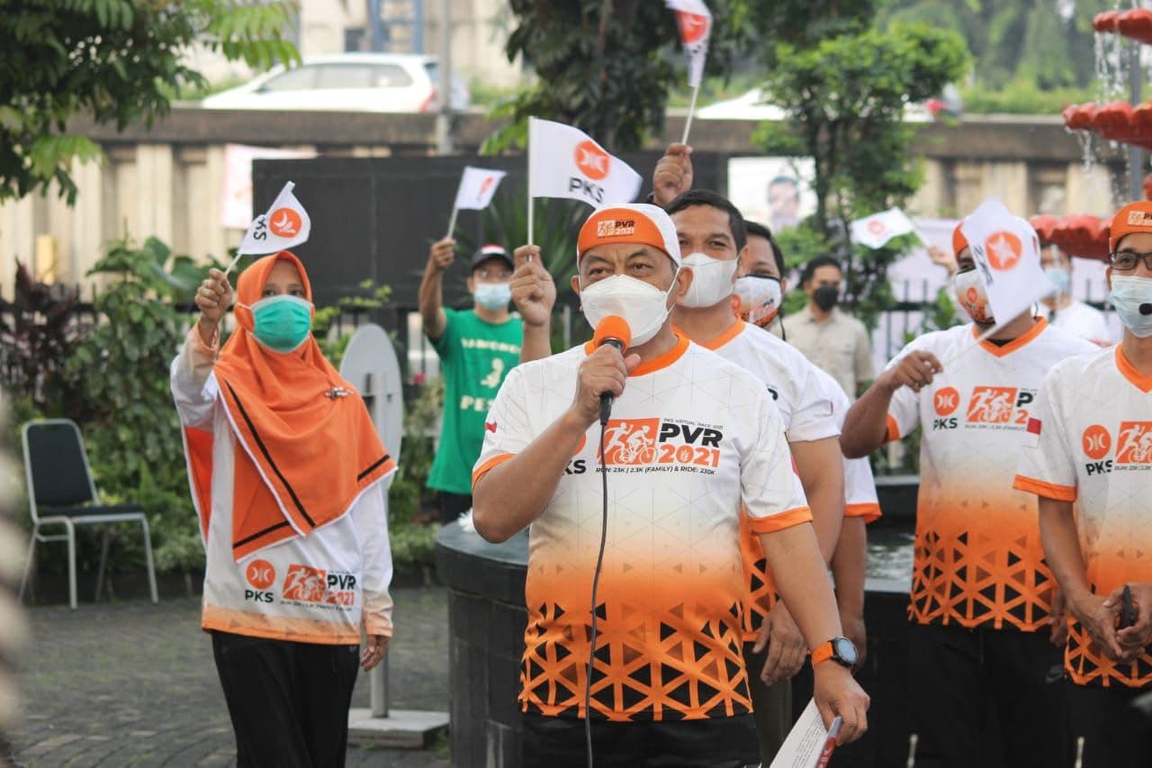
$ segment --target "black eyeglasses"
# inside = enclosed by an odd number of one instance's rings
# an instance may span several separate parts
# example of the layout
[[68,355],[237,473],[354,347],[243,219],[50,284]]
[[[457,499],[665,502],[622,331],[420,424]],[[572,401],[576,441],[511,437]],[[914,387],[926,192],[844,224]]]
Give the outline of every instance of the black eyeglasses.
[[1123,251],[1110,254],[1110,264],[1113,269],[1117,271],[1129,271],[1134,270],[1141,261],[1147,270],[1152,271],[1152,252],[1140,253],[1129,251]]

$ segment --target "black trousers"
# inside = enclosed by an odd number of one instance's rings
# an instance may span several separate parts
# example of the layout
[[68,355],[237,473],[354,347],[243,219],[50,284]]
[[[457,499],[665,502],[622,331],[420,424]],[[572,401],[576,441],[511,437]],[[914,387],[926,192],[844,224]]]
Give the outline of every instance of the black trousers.
[[[592,745],[595,765],[599,768],[742,768],[759,764],[757,741],[751,714],[733,717],[691,721],[659,722],[614,722],[592,720]],[[521,745],[521,768],[586,768],[586,747],[584,721],[572,718],[547,717],[530,713],[524,715]]]
[[908,662],[911,728],[919,735],[916,768],[969,768],[973,766],[1071,766],[1072,758],[1061,651],[1050,644],[1047,632],[1025,633],[1012,630],[970,630],[953,626],[911,625]]
[[1133,700],[1151,692],[1152,688],[1138,689],[1115,687],[1082,686],[1068,683],[1067,691],[1073,739],[1084,738],[1082,768],[1146,768],[1152,765],[1152,722],[1131,706]]
[[359,664],[359,646],[313,644],[263,639],[214,631],[212,637],[214,657],[235,733],[237,748],[237,764],[242,768],[337,768],[344,765],[347,742],[348,713]]
[[768,686],[759,678],[769,650],[767,646],[758,654],[753,652],[754,643],[744,643],[743,653],[754,710],[753,714],[762,763],[767,767],[778,752],[794,723],[792,699],[792,681],[787,680]]
[[447,524],[456,521],[461,515],[472,507],[472,496],[468,495],[437,491],[437,503],[439,510],[441,524]]

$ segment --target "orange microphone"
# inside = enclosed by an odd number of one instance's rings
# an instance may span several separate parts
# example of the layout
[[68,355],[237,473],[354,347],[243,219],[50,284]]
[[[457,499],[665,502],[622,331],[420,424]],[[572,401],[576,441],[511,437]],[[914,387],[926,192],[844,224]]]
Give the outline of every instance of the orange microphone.
[[[593,347],[598,348],[606,344],[614,347],[623,354],[627,349],[631,340],[631,331],[626,321],[618,315],[610,315],[605,317],[597,324],[593,339]],[[600,423],[603,427],[608,423],[614,398],[610,392],[605,392],[600,395]]]

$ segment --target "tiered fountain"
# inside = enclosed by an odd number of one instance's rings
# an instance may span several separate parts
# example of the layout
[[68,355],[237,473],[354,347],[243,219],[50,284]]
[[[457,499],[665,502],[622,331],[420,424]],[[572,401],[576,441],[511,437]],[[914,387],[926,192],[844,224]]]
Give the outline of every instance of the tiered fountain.
[[[1094,132],[1104,139],[1144,150],[1152,150],[1152,100],[1134,105],[1125,101],[1114,101],[1099,105],[1093,103],[1068,105],[1062,113],[1068,130]],[[1107,259],[1110,221],[1087,215],[1077,215],[1060,218],[1041,214],[1030,219],[1042,242],[1053,243],[1069,254],[1085,258]],[[1098,14],[1093,20],[1093,28],[1097,33],[1118,35],[1143,45],[1152,45],[1152,9],[1136,8],[1122,12],[1114,10]],[[1139,175],[1140,160],[1138,152],[1133,154],[1130,171],[1134,181]],[[1140,68],[1138,51],[1134,51],[1131,65],[1133,77],[1138,77]],[[1150,176],[1144,180],[1145,197],[1152,199],[1150,193]],[[1139,91],[1139,80],[1134,78],[1134,93]]]

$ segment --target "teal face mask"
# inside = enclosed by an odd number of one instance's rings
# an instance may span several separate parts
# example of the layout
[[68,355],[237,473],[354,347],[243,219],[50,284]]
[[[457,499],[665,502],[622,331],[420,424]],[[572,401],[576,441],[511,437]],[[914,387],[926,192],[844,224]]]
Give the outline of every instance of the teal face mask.
[[299,297],[288,295],[280,295],[262,299],[250,307],[254,318],[254,335],[261,344],[277,352],[285,353],[293,351],[302,345],[310,332],[313,307],[311,303]]
[[1054,266],[1044,268],[1044,272],[1056,288],[1059,294],[1066,295],[1070,293],[1070,272],[1067,268]]

